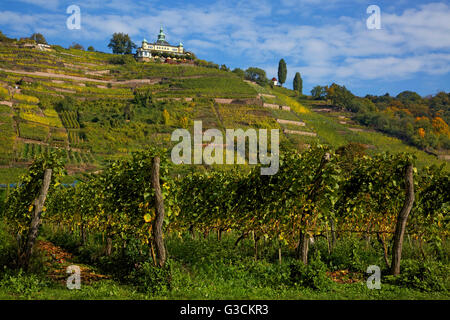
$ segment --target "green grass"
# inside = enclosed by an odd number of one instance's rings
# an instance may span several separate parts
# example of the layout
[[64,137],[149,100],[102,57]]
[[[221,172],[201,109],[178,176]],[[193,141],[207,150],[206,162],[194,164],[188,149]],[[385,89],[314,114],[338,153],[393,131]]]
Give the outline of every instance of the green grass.
[[159,92],[158,95],[162,97],[169,96],[181,96],[192,97],[199,96],[219,98],[251,98],[256,96],[256,91],[249,85],[231,74],[226,74],[222,76],[206,77],[178,80],[173,80],[170,84],[170,88],[166,91]]
[[45,109],[43,113],[44,113],[44,115],[38,114],[34,112],[28,110],[19,112],[19,115],[21,119],[28,121],[45,125],[55,127],[62,128],[63,126],[59,117],[55,110],[51,109]]
[[10,98],[9,92],[8,89],[4,88],[5,87],[0,87],[0,100],[9,100]]
[[5,183],[3,184],[12,183],[17,183],[19,180],[20,176],[26,173],[27,169],[23,167],[15,167],[11,168],[0,168],[0,183]]
[[[145,292],[132,284],[112,279],[99,281],[90,285],[82,284],[80,290],[69,290],[62,284],[49,280],[42,271],[35,274],[12,274],[12,281],[6,280],[0,288],[0,299],[57,299],[65,300],[78,299],[82,300],[109,299],[187,299],[191,300],[204,299],[238,299],[259,299],[308,300],[312,299],[335,300],[361,300],[442,299],[449,300],[449,291],[429,292],[391,284],[382,279],[381,290],[369,290],[366,285],[366,274],[360,273],[360,281],[352,284],[335,283],[330,281],[326,287],[315,289],[294,284],[290,279],[290,264],[293,260],[283,247],[283,261],[280,265],[275,256],[274,248],[269,244],[262,246],[261,259],[254,261],[251,240],[244,240],[237,249],[233,246],[236,236],[231,233],[225,235],[220,242],[212,235],[204,239],[200,237],[194,240],[188,236],[167,238],[167,246],[170,254],[171,282],[171,289],[157,292],[149,291]],[[345,250],[340,253],[340,259],[345,259]],[[73,262],[79,265],[83,262]]]
[[21,102],[29,103],[33,103],[37,104],[39,101],[39,99],[35,97],[22,94],[17,93],[13,95],[13,99],[17,100]]
[[0,132],[2,135],[0,139],[0,164],[8,164],[12,160],[14,153],[14,146],[16,133],[13,126],[13,120],[10,114],[0,113]]
[[5,113],[9,114],[10,112],[11,114],[11,109],[10,107],[6,105],[0,104],[0,114]]
[[51,134],[51,138],[50,136],[51,141],[60,141],[64,142],[68,140],[68,136],[66,131],[65,130],[53,129],[52,127]]
[[28,139],[43,141],[46,141],[49,133],[50,131],[49,127],[38,124],[22,122],[20,122],[19,125],[19,129],[20,137]]

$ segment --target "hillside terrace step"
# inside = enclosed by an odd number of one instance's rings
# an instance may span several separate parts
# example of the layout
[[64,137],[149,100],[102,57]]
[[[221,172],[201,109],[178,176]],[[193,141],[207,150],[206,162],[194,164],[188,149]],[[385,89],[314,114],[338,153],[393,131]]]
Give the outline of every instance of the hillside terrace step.
[[275,95],[267,94],[259,93],[258,96],[261,97],[272,98],[276,98],[276,97]]
[[193,100],[193,98],[189,97],[182,98],[180,97],[159,97],[161,98],[156,98],[157,101],[171,100],[180,101],[185,100],[183,101],[189,102]]
[[238,99],[220,98],[216,98],[214,99],[216,103],[225,104],[231,104],[250,105],[262,105],[262,101],[258,99],[253,98],[245,99]]
[[282,131],[286,134],[295,134],[307,136],[313,136],[313,137],[317,136],[317,134],[313,132],[305,132],[303,131],[291,130],[286,129]]
[[13,106],[13,102],[7,101],[0,101],[0,104],[10,106],[8,107],[12,107]]
[[281,119],[277,119],[276,121],[281,124],[289,124],[299,126],[305,126],[306,124],[304,122],[300,121],[285,120]]
[[348,127],[347,129],[354,132],[363,132],[368,131],[361,128],[352,128]]
[[264,102],[263,107],[268,108],[280,110],[289,111],[291,110],[289,106],[285,106],[274,104],[265,103]]
[[331,112],[334,110],[331,108],[313,108],[312,110],[316,112]]

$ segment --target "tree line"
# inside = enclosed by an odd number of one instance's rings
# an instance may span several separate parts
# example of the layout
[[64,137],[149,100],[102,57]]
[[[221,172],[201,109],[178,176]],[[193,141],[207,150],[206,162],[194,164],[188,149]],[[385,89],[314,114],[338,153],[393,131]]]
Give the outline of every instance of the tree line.
[[381,96],[369,95],[359,98],[344,86],[334,83],[329,86],[316,86],[311,91],[312,98],[318,100],[327,100],[337,109],[353,112],[353,119],[361,124],[397,137],[410,144],[432,153],[437,149],[450,149],[450,133],[448,124],[450,120],[450,93],[440,92],[433,96],[422,97],[414,91],[404,91],[393,97],[387,93]]

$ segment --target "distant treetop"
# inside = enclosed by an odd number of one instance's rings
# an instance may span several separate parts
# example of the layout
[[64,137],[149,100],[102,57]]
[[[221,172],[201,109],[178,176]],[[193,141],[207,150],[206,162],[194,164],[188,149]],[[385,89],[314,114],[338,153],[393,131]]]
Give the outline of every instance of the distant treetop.
[[41,44],[47,44],[47,42],[44,36],[40,33],[33,33],[30,37],[29,39],[36,41],[36,43]]

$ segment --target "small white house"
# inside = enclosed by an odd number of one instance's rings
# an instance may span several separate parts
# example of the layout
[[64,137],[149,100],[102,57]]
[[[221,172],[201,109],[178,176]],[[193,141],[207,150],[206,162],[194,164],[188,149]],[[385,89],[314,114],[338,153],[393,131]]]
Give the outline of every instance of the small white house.
[[274,86],[277,86],[278,84],[278,82],[276,78],[274,76],[274,79],[273,77],[271,81]]

